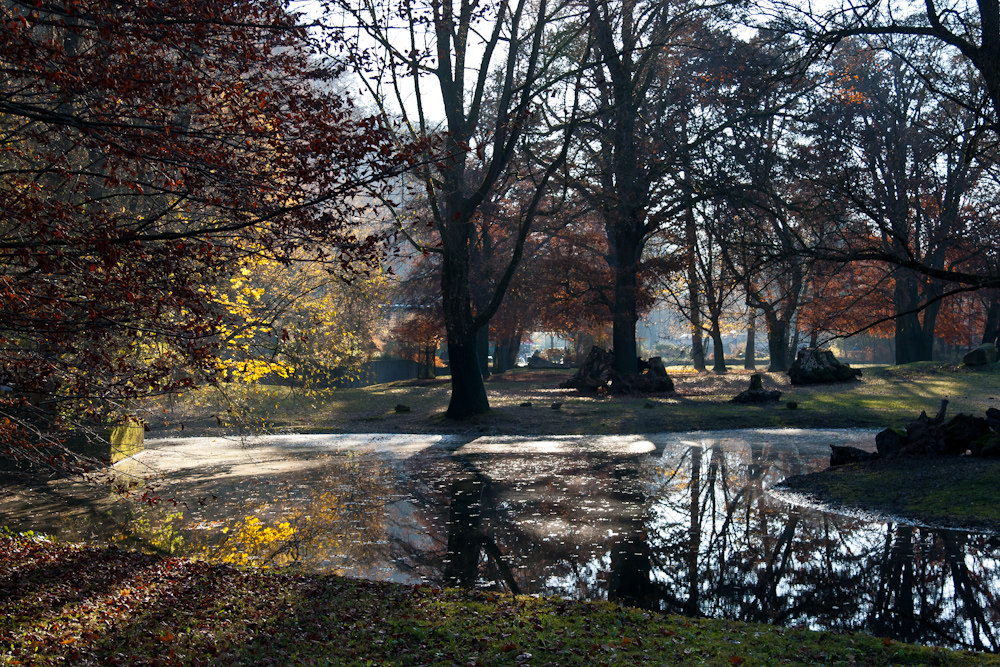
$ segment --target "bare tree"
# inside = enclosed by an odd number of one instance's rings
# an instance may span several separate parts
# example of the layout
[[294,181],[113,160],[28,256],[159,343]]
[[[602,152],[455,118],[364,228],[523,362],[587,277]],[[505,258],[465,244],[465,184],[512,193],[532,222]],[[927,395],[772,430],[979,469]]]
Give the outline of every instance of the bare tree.
[[[488,3],[477,0],[402,0],[383,4],[364,0],[334,0],[337,10],[345,19],[345,29],[355,29],[363,35],[355,61],[363,83],[386,117],[398,116],[401,136],[421,146],[412,156],[414,175],[426,197],[431,223],[438,235],[438,244],[423,249],[441,254],[441,293],[452,379],[452,394],[447,416],[458,420],[488,411],[489,406],[476,353],[476,337],[498,308],[520,260],[530,227],[551,177],[565,156],[566,142],[552,141],[547,129],[539,135],[536,120],[546,96],[557,93],[556,80],[570,68],[553,66],[576,36],[565,29],[566,6],[549,0]],[[476,298],[470,278],[472,271],[475,219],[517,154],[529,143],[535,143],[536,166],[519,174],[533,192],[520,211],[508,262],[495,280]],[[572,95],[568,93],[557,130],[568,136],[571,129]],[[473,158],[479,165],[474,178],[468,167]],[[387,100],[394,100],[397,108],[389,108]]]

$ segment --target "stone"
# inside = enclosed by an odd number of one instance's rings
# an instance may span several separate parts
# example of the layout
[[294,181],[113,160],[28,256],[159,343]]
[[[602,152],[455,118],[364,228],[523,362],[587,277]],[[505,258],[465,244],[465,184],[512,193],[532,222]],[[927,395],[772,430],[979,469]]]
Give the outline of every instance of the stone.
[[532,403],[530,401],[526,401],[519,404],[520,407],[532,407]]
[[554,410],[558,410],[562,408],[562,403],[560,402],[553,402],[550,406],[550,408]]
[[995,431],[991,432],[976,442],[972,450],[974,455],[986,458],[996,458],[1000,457],[1000,434]]
[[786,408],[792,410],[794,410],[798,408],[798,402],[796,401],[788,401],[786,404]]
[[831,449],[830,466],[838,466],[853,463],[863,463],[878,458],[879,454],[866,451],[856,447],[832,445]]
[[528,360],[527,364],[529,369],[545,369],[564,368],[564,364],[552,362],[546,359],[536,350]]
[[975,444],[982,438],[991,432],[989,424],[985,418],[960,413],[956,415],[942,427],[942,439],[943,449],[940,453],[951,455],[961,455],[968,450],[972,451]]
[[892,458],[898,455],[903,449],[906,443],[906,432],[900,429],[892,428],[887,428],[876,435],[876,449],[880,457],[887,458]]
[[787,372],[793,385],[821,384],[843,382],[859,379],[861,375],[861,370],[852,368],[836,359],[831,351],[818,348],[801,348],[798,353],[797,358]]
[[992,430],[1000,431],[1000,409],[991,407],[986,410],[986,419]]
[[397,404],[395,407],[395,413],[407,413],[411,412],[411,408],[409,406],[402,404]]
[[998,356],[996,346],[991,343],[986,343],[975,348],[964,355],[963,360],[963,364],[967,366],[982,366],[997,362]]

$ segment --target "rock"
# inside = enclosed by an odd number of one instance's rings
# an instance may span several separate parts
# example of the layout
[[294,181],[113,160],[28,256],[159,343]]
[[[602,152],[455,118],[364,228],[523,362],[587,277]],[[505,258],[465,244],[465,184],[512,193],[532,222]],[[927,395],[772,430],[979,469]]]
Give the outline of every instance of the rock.
[[552,362],[539,355],[541,354],[536,350],[528,360],[527,365],[529,369],[541,369],[564,368],[564,364]]
[[941,403],[938,413],[930,419],[924,410],[916,420],[907,425],[905,430],[893,428],[885,429],[876,436],[876,447],[879,455],[885,458],[900,456],[945,455],[954,456],[969,453],[974,456],[1000,456],[1000,410],[993,408],[986,410],[986,418],[959,413],[946,422],[945,417],[949,401],[945,399]]
[[794,401],[788,401],[786,404],[786,408],[792,410],[797,409],[798,407],[798,402]]
[[402,404],[397,404],[395,407],[395,413],[407,413],[411,412],[411,408],[409,406]]
[[854,463],[863,463],[879,457],[878,453],[869,452],[855,447],[831,445],[831,449],[830,466],[836,466]]
[[532,407],[532,403],[530,401],[526,401],[519,404],[520,407]]
[[781,392],[776,390],[763,390],[762,374],[752,374],[750,381],[750,385],[748,389],[742,392],[732,399],[731,402],[743,404],[756,404],[774,402],[780,401]]
[[892,458],[898,455],[903,449],[906,444],[906,432],[900,429],[892,428],[888,428],[876,435],[876,449],[880,457],[887,458]]
[[960,413],[956,415],[942,427],[942,439],[943,449],[940,453],[951,455],[960,455],[973,448],[978,441],[988,435],[991,431],[989,424],[985,418]]
[[991,407],[986,410],[986,419],[991,429],[996,431],[1000,431],[1000,409]]
[[788,371],[792,385],[798,385],[817,384],[843,382],[858,379],[861,375],[861,371],[841,362],[836,359],[831,351],[817,348],[801,348],[796,360]]
[[996,346],[991,343],[986,343],[975,348],[964,355],[963,360],[963,364],[969,366],[982,366],[997,362],[998,356]]
[[550,408],[554,410],[558,410],[562,408],[562,403],[560,402],[553,402],[550,406]]
[[976,442],[973,447],[973,455],[980,456],[986,458],[996,458],[1000,457],[1000,434],[995,431],[991,432]]

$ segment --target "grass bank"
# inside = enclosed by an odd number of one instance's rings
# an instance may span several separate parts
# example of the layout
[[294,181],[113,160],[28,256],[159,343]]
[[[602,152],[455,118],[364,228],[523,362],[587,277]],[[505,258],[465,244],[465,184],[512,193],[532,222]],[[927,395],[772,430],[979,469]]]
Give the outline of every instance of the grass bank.
[[[696,373],[688,369],[671,369],[677,392],[650,396],[586,396],[557,386],[573,372],[566,370],[531,371],[522,369],[491,377],[486,383],[492,411],[467,422],[455,423],[444,418],[450,394],[449,380],[405,381],[318,393],[278,386],[226,387],[224,396],[210,389],[192,392],[176,402],[150,404],[148,415],[155,434],[164,435],[184,429],[186,434],[216,431],[234,421],[234,410],[251,429],[327,432],[373,432],[446,433],[475,431],[499,434],[613,434],[758,427],[863,427],[880,428],[912,421],[921,410],[936,411],[942,397],[950,400],[949,414],[963,412],[981,413],[988,407],[1000,407],[1000,363],[984,370],[934,363],[920,363],[901,366],[864,368],[862,381],[809,387],[792,387],[784,373],[764,373],[764,388],[783,391],[780,403],[764,405],[737,405],[729,400],[748,386],[750,371],[735,370],[726,374]],[[409,411],[396,412],[396,405],[408,406]],[[789,401],[798,405],[789,410]]]
[[1000,460],[965,457],[928,457],[847,465],[785,480],[780,486],[823,506],[845,508],[888,515],[924,525],[1000,532]]
[[229,567],[114,550],[62,545],[0,533],[0,663],[43,665],[175,664],[502,665],[581,665],[666,664],[754,665],[805,664],[880,665],[1000,665],[1000,656],[919,647],[863,635],[842,635],[718,620],[694,619],[622,608],[608,603],[588,603],[350,580],[332,576]]

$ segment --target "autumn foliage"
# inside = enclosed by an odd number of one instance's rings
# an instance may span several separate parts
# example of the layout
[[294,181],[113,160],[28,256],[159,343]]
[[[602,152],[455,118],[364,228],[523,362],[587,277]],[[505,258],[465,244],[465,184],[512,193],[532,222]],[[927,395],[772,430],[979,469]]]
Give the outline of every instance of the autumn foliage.
[[214,297],[213,285],[224,284],[251,255],[284,262],[296,251],[347,273],[376,254],[378,235],[359,231],[349,196],[355,185],[385,171],[391,150],[380,124],[357,116],[348,99],[335,90],[336,69],[314,56],[309,34],[278,1],[160,0],[58,0],[46,4],[5,0],[0,5],[0,246],[0,384],[5,385],[2,425],[6,442],[36,420],[24,418],[25,410],[41,410],[46,416],[121,411],[131,398],[190,386],[194,379],[182,369],[201,369],[211,377],[223,327],[236,316]]

